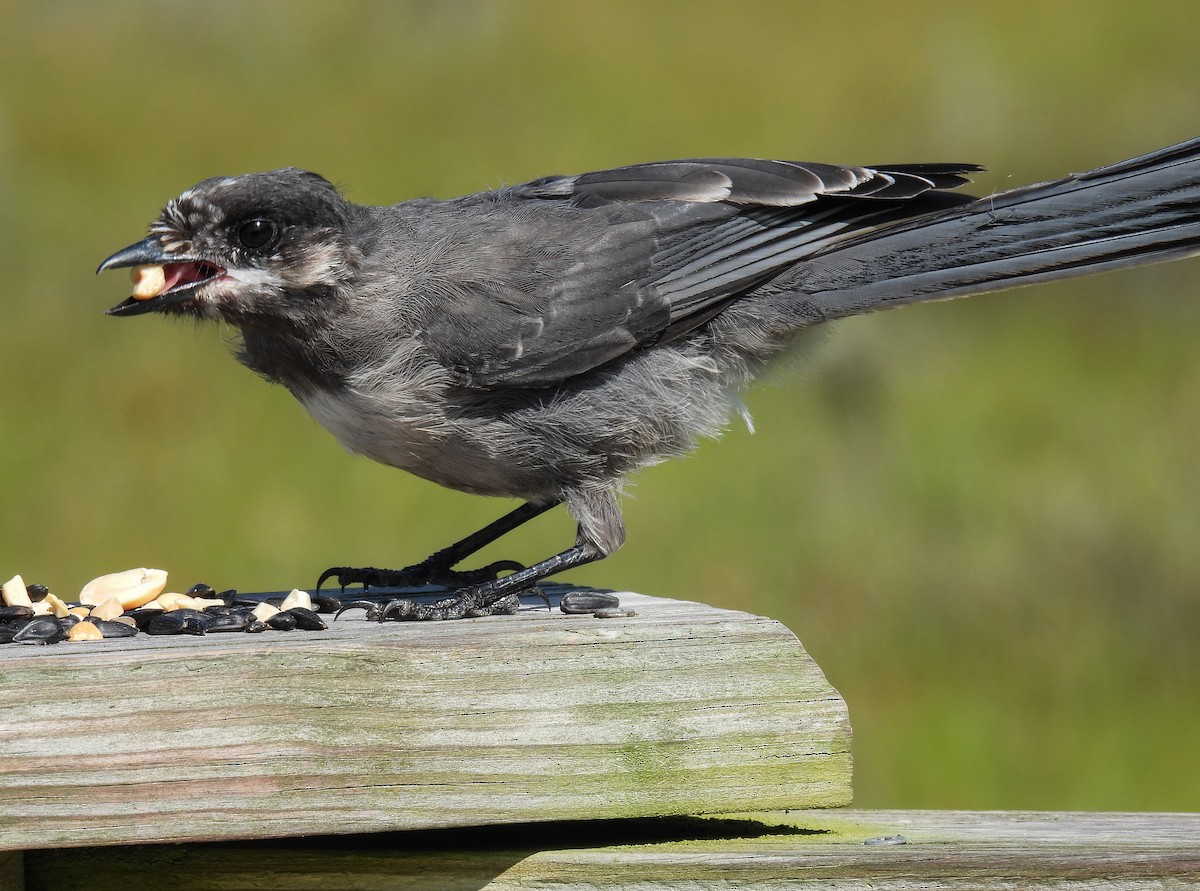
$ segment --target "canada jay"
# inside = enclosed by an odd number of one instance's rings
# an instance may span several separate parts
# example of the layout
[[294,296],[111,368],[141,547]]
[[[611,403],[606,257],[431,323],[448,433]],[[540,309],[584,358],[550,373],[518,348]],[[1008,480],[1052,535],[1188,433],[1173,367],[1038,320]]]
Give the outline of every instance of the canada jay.
[[[976,199],[952,191],[980,168],[966,163],[851,166],[743,159],[702,159],[643,164],[572,176],[556,176],[447,201],[420,199],[386,207],[354,205],[318,174],[292,169],[205,180],[168,203],[143,240],[105,259],[99,270],[135,266],[133,295],[108,311],[121,317],[153,312],[222,320],[241,330],[240,361],[270,381],[282,384],[350,450],[467,493],[520,498],[524,504],[487,527],[405,570],[330,568],[320,579],[381,586],[433,583],[454,588],[453,596],[431,606],[393,599],[379,617],[441,619],[513,610],[517,594],[549,575],[609,556],[625,538],[617,497],[623,478],[636,469],[691,449],[699,437],[718,435],[742,392],[769,363],[816,325],[846,316],[1200,253],[1200,139],[1079,175]],[[474,571],[455,571],[458,562],[561,501],[579,524],[575,545],[527,568],[505,561]]]

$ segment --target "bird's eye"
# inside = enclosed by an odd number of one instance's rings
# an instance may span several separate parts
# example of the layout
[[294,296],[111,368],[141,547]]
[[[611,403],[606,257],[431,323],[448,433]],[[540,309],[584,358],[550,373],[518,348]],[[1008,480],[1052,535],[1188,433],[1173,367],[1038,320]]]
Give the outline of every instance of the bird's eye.
[[262,249],[274,241],[278,233],[278,228],[275,223],[268,219],[256,218],[244,222],[238,227],[236,235],[240,244],[247,249],[256,250]]

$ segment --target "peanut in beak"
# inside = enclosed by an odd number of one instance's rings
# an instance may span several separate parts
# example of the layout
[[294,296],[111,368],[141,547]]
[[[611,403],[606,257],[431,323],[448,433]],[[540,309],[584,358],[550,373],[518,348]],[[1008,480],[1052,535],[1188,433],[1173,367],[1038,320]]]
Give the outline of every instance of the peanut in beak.
[[134,284],[132,298],[139,300],[149,300],[162,292],[166,281],[163,266],[155,264],[135,266],[131,271],[131,279]]

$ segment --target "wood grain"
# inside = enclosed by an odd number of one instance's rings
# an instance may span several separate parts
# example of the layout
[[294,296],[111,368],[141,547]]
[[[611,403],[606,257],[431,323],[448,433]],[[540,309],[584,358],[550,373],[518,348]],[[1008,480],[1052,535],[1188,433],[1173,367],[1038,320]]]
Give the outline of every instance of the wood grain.
[[621,594],[636,617],[604,620],[529,607],[514,616],[439,623],[373,623],[345,616],[327,632],[233,634],[0,648],[0,849],[256,838],[487,824],[834,806],[850,798],[850,730],[845,705],[789,630],[769,619],[692,603]]

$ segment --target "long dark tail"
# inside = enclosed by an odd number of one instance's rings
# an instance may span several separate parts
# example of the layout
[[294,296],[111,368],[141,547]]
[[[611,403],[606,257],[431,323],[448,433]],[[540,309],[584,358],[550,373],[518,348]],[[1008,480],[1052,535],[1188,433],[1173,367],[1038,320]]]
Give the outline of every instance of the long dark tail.
[[[1008,191],[892,227],[857,235],[806,261],[793,277],[796,288],[830,319],[916,302],[944,299],[1200,254],[1200,143],[1198,139],[1062,180]],[[786,278],[774,284],[787,286]]]

